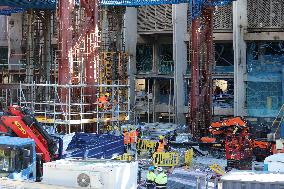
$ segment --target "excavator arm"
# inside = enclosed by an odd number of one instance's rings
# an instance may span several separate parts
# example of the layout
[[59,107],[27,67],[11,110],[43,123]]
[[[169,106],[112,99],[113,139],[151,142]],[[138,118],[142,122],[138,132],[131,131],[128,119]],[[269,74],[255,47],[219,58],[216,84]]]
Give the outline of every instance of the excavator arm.
[[44,162],[48,162],[51,161],[51,157],[49,152],[48,149],[45,144],[42,143],[32,131],[23,121],[20,116],[2,116],[0,119],[0,132],[13,134],[21,138],[30,138],[34,140],[36,145],[36,149],[37,153],[41,153]]
[[[62,152],[62,148],[63,146],[62,141],[59,137],[52,136],[48,133],[29,111],[18,106],[10,106],[8,109],[0,119],[0,132],[9,134],[10,135],[15,135],[22,138],[29,138],[34,139],[36,145],[36,149],[37,153],[42,154],[42,158],[44,162],[48,162],[54,159],[61,158]],[[58,157],[55,156],[58,149]],[[59,144],[59,150],[57,145],[57,144]]]
[[213,122],[209,128],[209,130],[213,135],[228,134],[228,133],[233,134],[240,130],[244,130],[243,129],[247,130],[249,129],[245,122],[239,117],[236,117],[229,119],[221,121],[222,122]]

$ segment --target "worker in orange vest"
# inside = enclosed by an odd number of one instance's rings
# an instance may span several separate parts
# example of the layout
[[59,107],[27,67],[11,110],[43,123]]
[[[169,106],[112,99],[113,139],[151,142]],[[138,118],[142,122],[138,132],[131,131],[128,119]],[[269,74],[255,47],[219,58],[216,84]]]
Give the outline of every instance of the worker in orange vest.
[[123,130],[124,142],[125,153],[127,153],[128,148],[129,150],[130,144],[130,135],[127,129],[128,128],[124,128]]
[[159,141],[156,145],[156,149],[155,147],[156,150],[154,151],[159,152],[164,152],[165,150],[166,143],[163,136],[161,136],[163,135],[159,136]]
[[136,149],[137,140],[138,136],[137,131],[134,129],[132,129],[130,133],[130,139],[131,147],[132,149]]
[[102,108],[106,107],[106,105],[108,102],[107,95],[105,95],[101,96],[101,97],[97,99],[97,103],[98,103],[100,108]]

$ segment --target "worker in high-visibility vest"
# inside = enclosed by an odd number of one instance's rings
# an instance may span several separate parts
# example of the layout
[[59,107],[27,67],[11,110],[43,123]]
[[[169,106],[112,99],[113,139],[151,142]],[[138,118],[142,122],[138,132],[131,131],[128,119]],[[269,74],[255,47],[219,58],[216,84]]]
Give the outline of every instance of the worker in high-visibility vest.
[[155,151],[158,152],[164,152],[165,150],[166,143],[163,136],[161,136],[163,135],[159,136],[159,141],[156,145]]
[[167,176],[164,171],[162,167],[158,167],[157,170],[158,171],[158,175],[157,175],[155,180],[156,188],[157,189],[166,189],[167,187]]
[[124,141],[125,153],[127,153],[128,148],[129,150],[130,144],[130,135],[126,127],[125,129],[124,127],[123,131]]
[[99,104],[99,108],[105,108],[107,103],[108,103],[108,99],[106,95],[102,95],[101,97],[97,99],[97,103]]
[[155,188],[155,184],[156,174],[154,172],[155,168],[154,166],[150,166],[148,170],[148,172],[146,176],[146,183],[147,189],[153,189]]

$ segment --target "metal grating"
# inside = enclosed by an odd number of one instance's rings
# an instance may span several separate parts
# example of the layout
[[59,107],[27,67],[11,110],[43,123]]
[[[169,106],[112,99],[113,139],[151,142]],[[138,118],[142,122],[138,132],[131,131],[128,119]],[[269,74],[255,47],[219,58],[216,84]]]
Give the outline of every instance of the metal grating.
[[232,31],[233,27],[233,18],[232,5],[228,5],[228,6],[217,7],[214,12],[214,30],[231,31]]
[[248,0],[248,4],[247,8],[248,14],[248,29],[251,30],[264,30],[262,29],[269,30],[283,30],[284,28],[284,5],[283,0]]
[[138,32],[164,32],[171,31],[173,30],[172,19],[172,5],[159,5],[155,6],[150,6],[142,7],[138,8],[138,16],[137,18]]

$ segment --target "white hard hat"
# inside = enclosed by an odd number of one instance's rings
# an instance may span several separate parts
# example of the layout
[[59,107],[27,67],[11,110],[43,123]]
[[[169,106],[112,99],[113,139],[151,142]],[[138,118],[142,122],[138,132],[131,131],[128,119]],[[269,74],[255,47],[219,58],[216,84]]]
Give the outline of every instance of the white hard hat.
[[163,168],[162,167],[158,167],[157,170],[158,172],[162,172],[163,170]]

